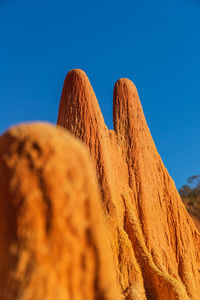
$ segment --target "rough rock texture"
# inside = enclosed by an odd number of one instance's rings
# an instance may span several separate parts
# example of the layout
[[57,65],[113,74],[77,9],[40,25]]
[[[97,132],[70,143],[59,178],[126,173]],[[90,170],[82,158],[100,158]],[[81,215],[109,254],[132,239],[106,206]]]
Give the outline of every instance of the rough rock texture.
[[86,151],[81,143],[64,130],[45,124],[35,124],[33,125],[22,125],[11,129],[0,138],[0,300],[7,300],[95,300],[115,300],[119,299],[115,276],[112,265],[112,257],[107,239],[106,229],[103,225],[99,195],[96,180]]
[[199,232],[200,232],[200,223],[199,218],[191,214],[190,215],[194,222]]
[[108,130],[105,124],[95,95],[88,79],[84,72],[80,70],[71,70],[65,80],[59,109],[58,124],[66,128],[76,136],[82,139],[89,149],[96,168],[103,198],[104,209],[109,229],[110,238],[116,270],[117,278],[121,286],[121,289],[128,299],[154,299],[171,300],[175,299],[184,300],[191,299],[200,300],[200,236],[193,222],[187,212],[180,198],[173,181],[164,166],[155,146],[146,122],[134,83],[127,79],[119,79],[114,87],[113,114],[114,130]]

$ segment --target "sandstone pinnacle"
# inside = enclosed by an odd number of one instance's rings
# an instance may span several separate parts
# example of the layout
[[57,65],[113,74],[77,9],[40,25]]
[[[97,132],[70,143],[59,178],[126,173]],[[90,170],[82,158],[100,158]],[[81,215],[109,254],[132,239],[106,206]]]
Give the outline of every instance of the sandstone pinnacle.
[[164,165],[158,153],[146,122],[136,88],[129,79],[119,79],[115,85],[113,96],[113,118],[114,130],[108,130],[104,122],[95,94],[85,73],[79,70],[73,70],[68,73],[65,81],[61,98],[58,117],[58,124],[71,131],[74,135],[82,140],[90,151],[96,171],[101,190],[104,211],[109,229],[108,233],[112,249],[117,279],[121,287],[122,293],[129,299],[142,299],[183,300],[191,299],[200,300],[200,235],[185,208],[176,189],[175,185]]

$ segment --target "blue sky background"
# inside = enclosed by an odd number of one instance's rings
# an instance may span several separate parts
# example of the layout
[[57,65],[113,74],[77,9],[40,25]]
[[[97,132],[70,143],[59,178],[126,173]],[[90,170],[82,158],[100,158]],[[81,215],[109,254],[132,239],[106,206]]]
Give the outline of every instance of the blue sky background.
[[159,152],[165,164],[178,187],[185,183],[187,177],[200,173],[200,55],[200,0],[169,0],[165,1],[157,0],[104,1],[32,0],[0,0],[0,133],[12,125],[20,122],[36,120],[44,120],[56,123],[57,115],[63,82],[67,72],[73,68],[82,68],[88,75],[96,94],[107,125],[112,129],[112,94],[115,81],[121,77],[128,77],[136,84],[146,117],[149,126]]

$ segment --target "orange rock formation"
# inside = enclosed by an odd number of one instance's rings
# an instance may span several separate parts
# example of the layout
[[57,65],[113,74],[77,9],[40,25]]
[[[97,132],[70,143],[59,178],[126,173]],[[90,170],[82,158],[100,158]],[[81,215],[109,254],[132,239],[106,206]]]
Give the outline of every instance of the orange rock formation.
[[106,238],[107,234],[103,224],[96,180],[87,154],[81,143],[65,131],[46,124],[37,124],[19,126],[11,129],[0,138],[0,300],[7,300],[89,300],[119,300],[119,295],[116,284],[109,244]]
[[89,149],[96,169],[99,182],[101,187],[104,209],[109,229],[109,233],[117,277],[124,295],[129,299],[154,299],[171,300],[175,299],[184,300],[191,299],[200,300],[200,236],[193,222],[187,212],[180,198],[173,181],[164,166],[155,146],[146,122],[136,89],[133,83],[127,79],[118,80],[114,88],[113,113],[114,131],[107,129],[96,98],[87,76],[80,70],[71,70],[65,80],[59,109],[58,124],[66,128],[76,136],[82,139]]

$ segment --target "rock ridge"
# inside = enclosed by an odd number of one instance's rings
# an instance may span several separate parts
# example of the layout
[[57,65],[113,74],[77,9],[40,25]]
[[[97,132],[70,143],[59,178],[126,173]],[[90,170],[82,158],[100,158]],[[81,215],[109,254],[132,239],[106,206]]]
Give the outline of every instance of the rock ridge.
[[175,185],[164,165],[158,153],[145,119],[136,88],[130,80],[125,78],[118,80],[114,86],[113,97],[113,120],[114,130],[109,130],[106,126],[94,92],[88,78],[82,70],[71,70],[66,77],[61,97],[57,124],[69,130],[74,135],[82,140],[89,150],[95,167],[100,186],[104,210],[109,230],[108,232],[112,250],[116,274],[122,293],[129,299],[160,299],[164,300],[173,299],[185,300],[190,299],[196,300],[200,299],[200,235],[185,208],[176,189]]

